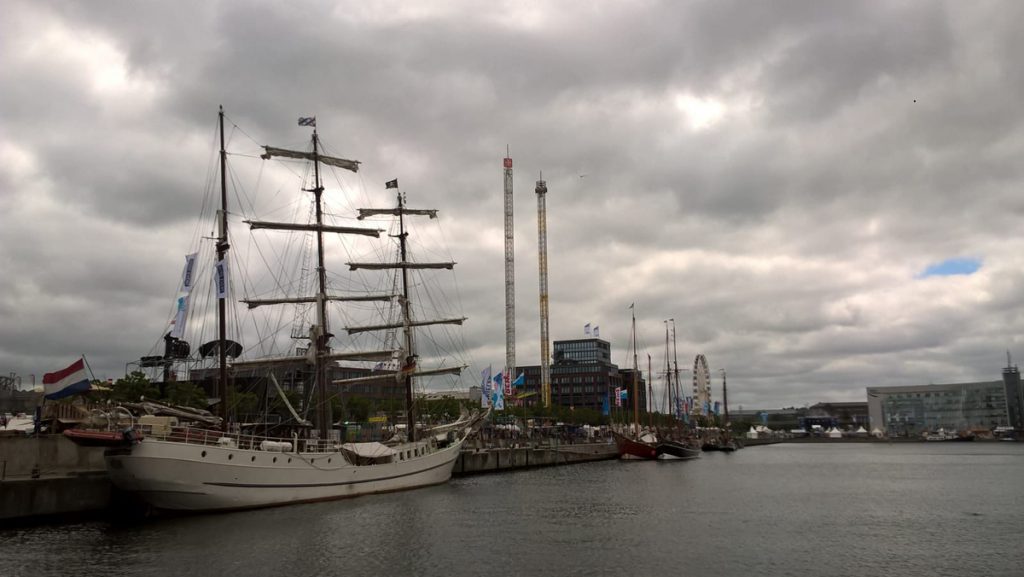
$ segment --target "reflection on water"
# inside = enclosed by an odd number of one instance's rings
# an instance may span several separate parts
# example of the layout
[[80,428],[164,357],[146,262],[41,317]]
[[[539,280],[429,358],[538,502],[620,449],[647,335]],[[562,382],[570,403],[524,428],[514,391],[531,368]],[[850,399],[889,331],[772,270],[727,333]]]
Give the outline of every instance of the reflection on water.
[[537,576],[594,575],[722,575],[726,576],[839,575],[1019,576],[1024,565],[1024,496],[1024,443],[977,443],[969,444],[795,444],[748,448],[732,454],[710,453],[693,462],[608,462],[457,479],[447,485],[410,492],[240,513],[165,519],[130,525],[95,522],[0,531],[0,576],[94,575],[283,576],[300,575],[416,575],[452,577],[501,573]]

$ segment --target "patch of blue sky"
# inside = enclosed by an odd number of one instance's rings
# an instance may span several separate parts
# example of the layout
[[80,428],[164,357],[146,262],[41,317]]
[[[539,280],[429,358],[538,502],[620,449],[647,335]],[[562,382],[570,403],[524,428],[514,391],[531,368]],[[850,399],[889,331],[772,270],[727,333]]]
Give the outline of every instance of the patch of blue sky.
[[943,276],[970,275],[976,272],[981,268],[982,264],[981,260],[976,258],[954,258],[930,265],[922,272],[918,276],[918,278],[925,278],[935,276]]

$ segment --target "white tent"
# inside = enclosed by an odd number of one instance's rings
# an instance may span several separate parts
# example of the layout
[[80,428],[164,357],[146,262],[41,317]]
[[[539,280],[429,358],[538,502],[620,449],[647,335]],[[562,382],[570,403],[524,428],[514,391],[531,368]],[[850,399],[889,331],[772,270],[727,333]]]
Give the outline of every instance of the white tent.
[[837,428],[834,427],[826,432],[829,438],[842,438],[842,432]]
[[872,430],[871,435],[877,438],[880,438],[884,436],[884,433],[878,428],[876,428]]

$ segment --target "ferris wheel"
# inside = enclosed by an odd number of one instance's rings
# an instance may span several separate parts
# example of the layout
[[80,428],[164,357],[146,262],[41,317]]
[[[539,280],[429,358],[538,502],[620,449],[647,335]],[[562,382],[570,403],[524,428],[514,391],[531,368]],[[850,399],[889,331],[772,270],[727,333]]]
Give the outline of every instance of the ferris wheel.
[[693,369],[693,396],[694,402],[691,410],[691,414],[700,415],[706,415],[710,400],[710,393],[711,379],[709,370],[705,356],[702,354],[698,354],[695,359]]

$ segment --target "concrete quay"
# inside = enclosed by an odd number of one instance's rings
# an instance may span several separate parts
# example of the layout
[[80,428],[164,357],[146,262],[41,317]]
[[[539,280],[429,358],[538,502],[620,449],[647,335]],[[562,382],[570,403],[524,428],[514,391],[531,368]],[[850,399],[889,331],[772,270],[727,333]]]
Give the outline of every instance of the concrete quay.
[[460,476],[552,466],[575,464],[603,460],[616,459],[619,455],[615,444],[610,442],[584,443],[561,443],[550,439],[543,443],[497,440],[487,443],[477,440],[470,442],[471,446],[464,447],[455,464],[452,476]]
[[39,518],[104,510],[108,507],[111,498],[112,486],[107,476],[102,449],[80,447],[60,435],[47,435],[38,437],[14,436],[0,437],[0,520]]

